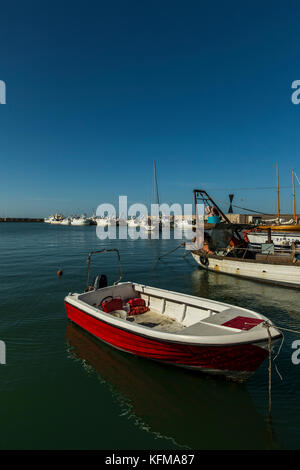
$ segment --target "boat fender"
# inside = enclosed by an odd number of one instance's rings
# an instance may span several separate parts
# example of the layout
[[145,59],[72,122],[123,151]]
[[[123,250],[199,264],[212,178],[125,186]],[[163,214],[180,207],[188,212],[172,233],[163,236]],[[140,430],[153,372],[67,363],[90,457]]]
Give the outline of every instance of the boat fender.
[[207,266],[208,266],[209,262],[208,258],[205,256],[200,256],[200,261],[202,265]]
[[246,243],[250,243],[249,239],[247,235],[247,233],[250,231],[243,231],[242,234],[243,234],[243,238]]

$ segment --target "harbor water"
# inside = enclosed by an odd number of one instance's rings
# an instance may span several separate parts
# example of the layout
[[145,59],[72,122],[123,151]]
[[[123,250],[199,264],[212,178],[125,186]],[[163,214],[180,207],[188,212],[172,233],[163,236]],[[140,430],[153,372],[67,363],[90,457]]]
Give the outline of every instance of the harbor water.
[[[82,292],[85,288],[87,269],[86,259],[89,251],[106,248],[119,248],[124,279],[216,300],[255,310],[267,316],[278,326],[300,331],[299,294],[297,290],[262,284],[200,269],[182,247],[158,261],[158,257],[176,247],[181,241],[144,239],[130,240],[98,240],[95,226],[61,226],[38,223],[0,223],[0,253],[1,257],[0,286],[0,339],[6,346],[6,364],[0,364],[1,429],[0,434],[0,449],[102,449],[107,450],[146,449],[299,449],[300,405],[299,399],[300,381],[300,365],[292,361],[294,350],[292,345],[300,336],[286,331],[280,353],[272,367],[272,419],[268,420],[268,360],[245,384],[235,383],[224,379],[166,366],[144,359],[125,354],[97,341],[67,320],[64,305],[64,297],[70,292]],[[92,259],[92,274],[107,274],[109,284],[118,279],[118,266],[115,253],[100,255]],[[63,276],[57,276],[57,270],[62,270]]]

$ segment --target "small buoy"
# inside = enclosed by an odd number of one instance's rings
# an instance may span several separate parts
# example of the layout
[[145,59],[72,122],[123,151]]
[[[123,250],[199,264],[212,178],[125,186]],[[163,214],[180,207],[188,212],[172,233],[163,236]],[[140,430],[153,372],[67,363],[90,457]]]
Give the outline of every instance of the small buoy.
[[62,270],[58,270],[57,273],[58,276],[62,276],[63,272]]

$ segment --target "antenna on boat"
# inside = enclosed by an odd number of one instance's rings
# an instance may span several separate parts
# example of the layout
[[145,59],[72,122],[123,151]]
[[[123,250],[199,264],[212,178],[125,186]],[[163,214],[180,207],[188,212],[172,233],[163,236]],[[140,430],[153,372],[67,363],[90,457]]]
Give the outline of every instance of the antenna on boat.
[[296,222],[296,212],[295,195],[295,189],[294,174],[294,170],[292,170],[292,176],[293,192],[293,214],[294,222]]
[[228,211],[228,213],[231,213],[229,214],[233,213],[232,205],[233,197],[234,199],[234,194],[229,194],[230,205]]
[[278,224],[280,221],[280,209],[279,192],[279,176],[278,167],[278,163],[276,164],[277,176],[277,195],[278,211]]

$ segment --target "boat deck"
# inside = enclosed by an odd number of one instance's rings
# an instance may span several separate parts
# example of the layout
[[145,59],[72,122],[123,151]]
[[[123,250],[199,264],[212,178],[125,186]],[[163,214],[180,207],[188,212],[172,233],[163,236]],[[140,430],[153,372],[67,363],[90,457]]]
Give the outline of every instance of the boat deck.
[[[166,316],[166,315],[155,312],[151,310],[142,314],[131,316],[127,316],[126,320],[140,325],[154,329],[154,330],[170,332],[174,333],[181,332],[186,329],[186,326],[172,318]],[[115,316],[118,316],[118,314],[111,313]]]
[[[152,311],[151,310],[143,314],[125,317],[127,321],[132,322],[141,326],[164,332],[194,336],[208,336],[233,335],[237,333],[243,333],[247,332],[239,328],[229,327],[225,326],[224,323],[240,314],[243,315],[244,312],[236,308],[232,309],[230,308],[221,313],[215,314],[191,325],[187,326],[163,314]],[[116,317],[120,317],[119,312],[112,312],[111,314]],[[253,318],[249,317],[249,321],[253,320]],[[256,328],[255,324],[250,328]]]

